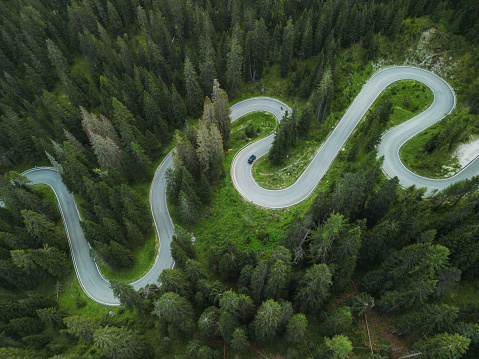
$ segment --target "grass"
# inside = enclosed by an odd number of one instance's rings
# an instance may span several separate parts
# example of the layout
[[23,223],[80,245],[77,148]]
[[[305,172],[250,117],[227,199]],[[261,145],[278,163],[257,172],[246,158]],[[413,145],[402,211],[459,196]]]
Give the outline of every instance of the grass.
[[[269,189],[282,189],[291,185],[297,180],[304,170],[309,164],[339,119],[341,118],[344,111],[331,114],[327,121],[321,125],[314,124],[308,137],[300,141],[294,149],[290,153],[283,166],[275,166],[270,163],[268,157],[264,156],[256,161],[253,167],[253,175],[258,183],[263,187]],[[393,104],[393,108],[388,125],[387,129],[391,128],[415,116],[429,107],[433,100],[433,94],[426,86],[414,81],[403,81],[390,85],[375,102],[367,113],[365,118],[371,115],[380,104],[387,100]],[[348,78],[349,85],[343,91],[346,97],[353,92],[352,88],[363,78],[358,78],[352,79]]]
[[[466,142],[473,136],[479,134],[479,117],[468,114],[467,109],[459,108],[442,120],[414,137],[402,146],[400,150],[400,157],[404,164],[412,171],[422,176],[432,178],[444,178],[452,176],[459,171],[461,167],[456,157],[454,157],[454,151],[459,144]],[[436,147],[431,150],[431,145]]]

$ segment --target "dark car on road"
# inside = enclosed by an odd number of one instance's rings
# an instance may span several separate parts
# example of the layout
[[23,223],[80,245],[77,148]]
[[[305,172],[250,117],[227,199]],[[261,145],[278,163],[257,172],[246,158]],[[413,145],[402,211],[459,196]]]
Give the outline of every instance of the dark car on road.
[[248,163],[251,164],[255,161],[256,157],[255,155],[251,155],[248,160]]

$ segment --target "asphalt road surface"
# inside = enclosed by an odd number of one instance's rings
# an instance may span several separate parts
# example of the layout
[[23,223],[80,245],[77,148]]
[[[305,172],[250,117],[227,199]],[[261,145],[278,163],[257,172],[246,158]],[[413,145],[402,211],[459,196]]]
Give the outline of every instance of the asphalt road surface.
[[[433,104],[421,114],[386,133],[379,146],[379,156],[385,155],[383,168],[386,174],[392,177],[397,176],[403,186],[427,187],[429,192],[435,189],[442,189],[459,180],[471,177],[479,173],[479,160],[477,159],[455,176],[445,180],[435,180],[422,177],[412,173],[399,160],[399,149],[408,139],[440,120],[454,108],[456,100],[454,93],[446,82],[434,74],[424,70],[408,67],[389,67],[374,74],[351,105],[339,123],[321,147],[312,161],[297,181],[288,188],[281,190],[268,190],[260,187],[252,178],[251,165],[246,162],[253,153],[259,158],[268,152],[273,140],[273,135],[244,147],[235,155],[231,167],[231,174],[234,185],[245,199],[260,206],[272,208],[282,208],[291,206],[305,199],[311,194],[354,129],[374,101],[389,84],[402,80],[415,80],[423,83],[431,89],[435,97]],[[62,183],[59,174],[52,168],[44,167],[29,170],[24,173],[34,184],[46,184],[53,188],[58,200],[71,249],[76,274],[83,289],[88,296],[99,303],[112,306],[119,305],[119,300],[114,297],[107,281],[101,276],[95,263],[89,254],[89,246],[85,239],[80,226],[80,217],[73,197]],[[174,263],[170,253],[170,245],[174,229],[166,204],[166,184],[165,175],[166,169],[172,167],[172,157],[169,153],[157,170],[150,189],[150,205],[160,241],[160,247],[154,266],[145,276],[132,284],[136,290],[150,283],[156,283],[162,270],[173,267]],[[286,111],[292,111],[283,102],[262,96],[243,101],[233,106],[231,116],[233,121],[250,112],[257,111],[271,112],[279,121]]]

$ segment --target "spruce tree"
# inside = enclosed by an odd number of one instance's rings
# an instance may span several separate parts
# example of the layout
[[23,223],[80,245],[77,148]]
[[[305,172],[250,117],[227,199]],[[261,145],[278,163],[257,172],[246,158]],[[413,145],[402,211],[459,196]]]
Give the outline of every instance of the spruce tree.
[[229,102],[227,92],[220,88],[216,95],[214,102],[214,113],[215,123],[219,131],[220,131],[223,143],[223,149],[227,150],[231,133],[231,116],[230,118],[231,111],[229,106]]
[[414,348],[420,351],[420,357],[428,359],[455,359],[462,358],[464,354],[466,354],[472,340],[458,334],[454,334],[442,333],[443,334],[438,334],[432,337],[426,338],[419,340],[413,344]]
[[287,23],[284,29],[283,36],[280,67],[281,71],[281,77],[287,77],[292,59],[293,52],[294,30],[294,26],[291,17],[287,22]]
[[146,358],[151,357],[151,350],[140,335],[130,330],[123,328],[112,327],[106,326],[107,327],[97,329],[94,333],[93,336],[94,343],[106,357],[114,359],[128,359],[138,357]]
[[220,335],[219,329],[220,325],[219,322],[220,310],[216,307],[209,307],[204,310],[200,317],[198,321],[198,328],[200,331],[201,336],[210,339],[216,336]]
[[305,315],[301,313],[292,316],[289,320],[286,329],[286,340],[291,343],[300,343],[303,338],[306,332],[307,327],[308,323]]
[[202,106],[203,93],[198,82],[197,75],[196,71],[192,63],[188,57],[186,57],[184,65],[184,80],[186,91],[186,103],[189,114],[193,116],[199,116]]
[[191,304],[183,297],[175,293],[168,292],[164,294],[155,304],[154,313],[165,321],[175,329],[180,330],[189,335],[194,329],[194,313]]
[[254,320],[251,325],[254,335],[255,340],[259,343],[264,344],[271,342],[274,338],[279,327],[281,320],[281,306],[275,301],[270,299],[262,303],[255,316]]
[[114,297],[120,299],[121,305],[125,307],[131,311],[135,309],[142,310],[144,309],[144,303],[139,293],[134,289],[132,285],[118,281],[112,280],[110,282],[110,288],[112,289]]
[[228,86],[227,86],[230,93],[233,97],[236,96],[238,90],[241,82],[241,75],[243,63],[242,51],[241,46],[239,41],[235,35],[232,36],[230,50],[227,55],[226,76]]
[[295,301],[302,311],[318,310],[327,298],[329,294],[330,287],[332,283],[331,274],[327,265],[325,264],[316,264],[306,270],[306,272],[298,284],[295,297]]

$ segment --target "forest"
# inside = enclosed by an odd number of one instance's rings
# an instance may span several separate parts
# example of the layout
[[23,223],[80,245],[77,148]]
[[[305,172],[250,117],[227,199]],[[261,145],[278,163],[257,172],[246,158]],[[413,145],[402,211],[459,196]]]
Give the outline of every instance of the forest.
[[[407,355],[420,358],[477,358],[479,354],[479,176],[427,196],[422,188],[401,188],[398,179],[384,176],[376,148],[382,133],[395,124],[399,106],[393,97],[405,92],[404,106],[412,115],[428,104],[426,91],[415,84],[398,85],[376,101],[311,197],[291,209],[269,211],[245,202],[230,182],[229,168],[233,154],[248,142],[275,132],[273,146],[262,165],[277,173],[297,159],[306,144],[319,147],[370,76],[383,64],[410,64],[437,71],[453,86],[458,98],[457,109],[419,141],[414,138],[410,168],[437,174],[455,145],[479,133],[479,2],[473,0],[32,0],[0,1],[0,315],[0,357],[11,358],[302,358],[397,358]],[[74,194],[91,254],[122,304],[119,308],[102,306],[86,296],[77,281],[67,237],[54,193],[46,186],[30,184],[22,172],[36,166],[54,166],[68,190]],[[176,228],[170,250],[176,267],[162,272],[157,283],[136,291],[127,283],[140,277],[153,264],[157,242],[147,193],[158,164],[175,147],[174,168],[166,174],[168,205]],[[230,124],[230,106],[252,96],[270,96],[286,102],[293,109],[278,124],[261,113]],[[422,57],[419,45],[430,29],[435,29],[429,44],[434,54]]]

